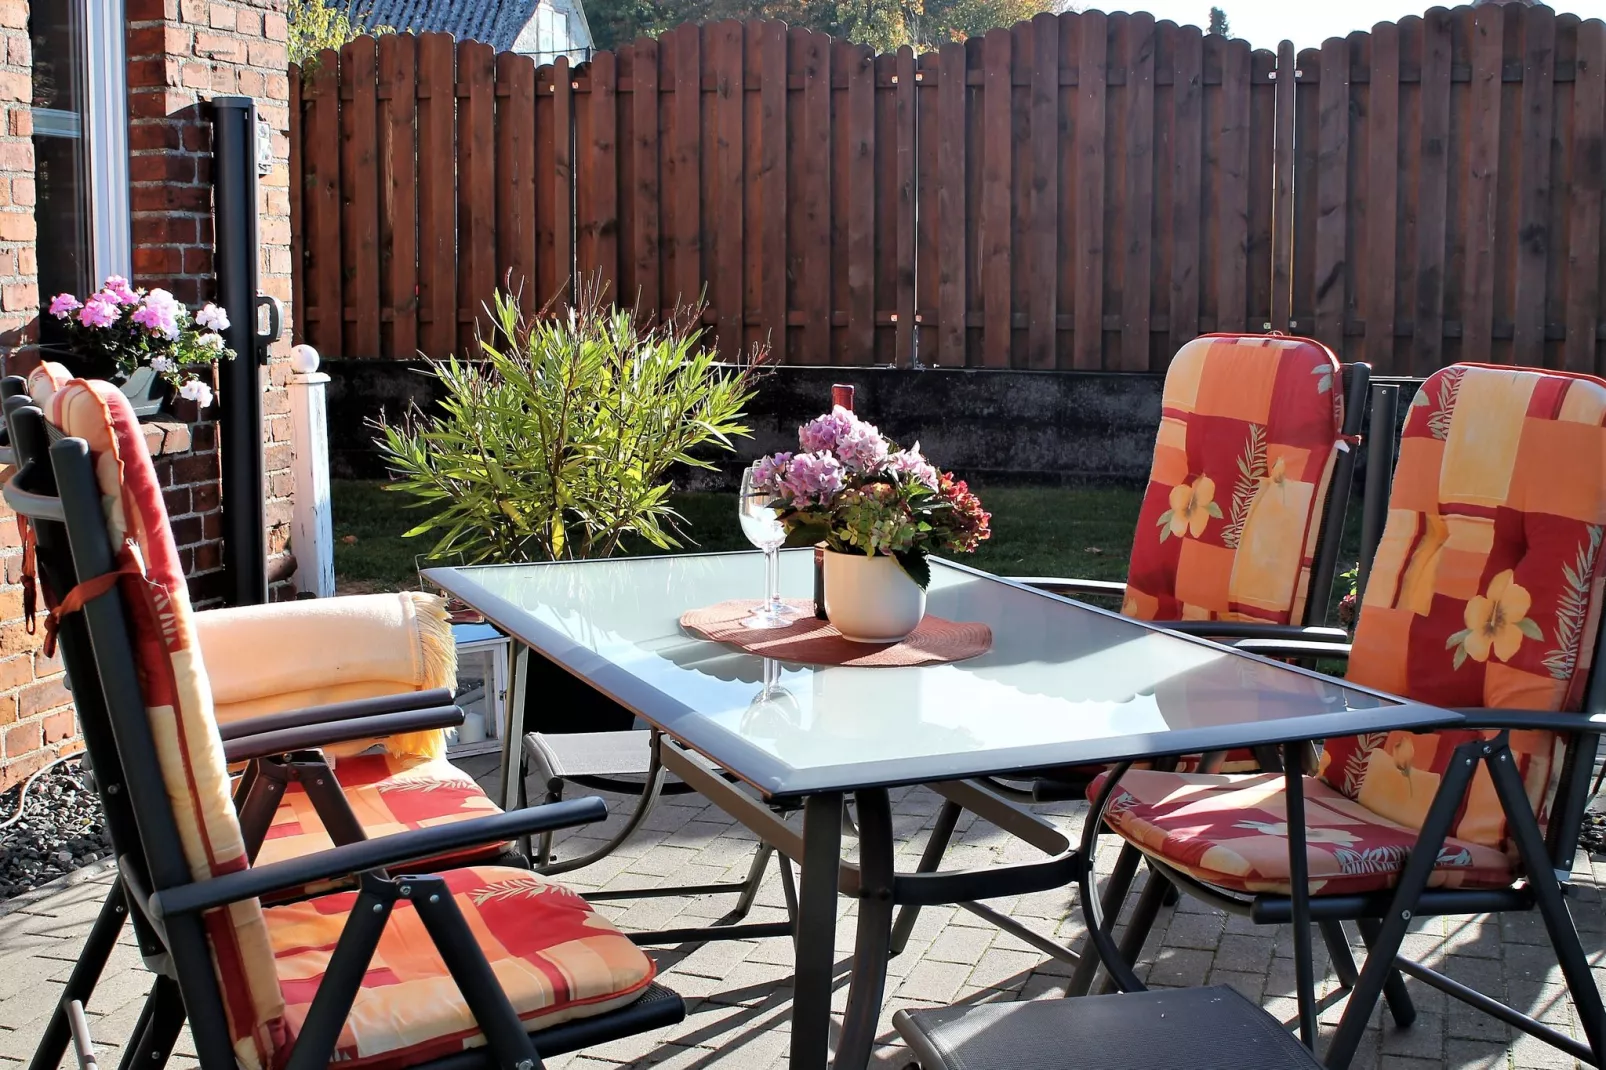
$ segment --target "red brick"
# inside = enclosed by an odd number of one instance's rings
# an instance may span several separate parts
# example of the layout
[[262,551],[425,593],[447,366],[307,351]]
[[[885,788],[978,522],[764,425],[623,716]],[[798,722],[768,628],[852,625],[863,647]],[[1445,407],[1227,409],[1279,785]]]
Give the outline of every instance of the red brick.
[[0,143],[0,171],[29,174],[33,173],[35,169],[34,151],[31,142],[8,143]]
[[43,744],[41,725],[38,720],[18,723],[6,729],[3,740],[4,753],[7,758],[20,758],[39,750]]
[[57,675],[28,685],[18,691],[18,705],[21,718],[27,718],[45,711],[55,709],[71,702],[71,693],[65,688],[65,675]]
[[0,71],[0,100],[23,101],[32,100],[32,80],[30,75],[22,72],[8,71]]
[[62,672],[64,668],[59,649],[52,655],[47,658],[42,650],[35,651],[33,655],[33,670],[35,679],[42,679],[53,674]]
[[173,480],[175,485],[214,482],[219,478],[218,458],[215,453],[204,455],[192,455],[176,458],[173,464]]
[[29,6],[27,0],[0,0],[0,26],[22,28],[28,27],[28,18]]
[[181,136],[180,129],[172,123],[147,121],[131,124],[128,136],[130,150],[134,152],[150,150],[177,150],[181,144]]
[[5,791],[24,781],[53,759],[54,755],[47,751],[40,751],[0,765],[0,791]]
[[178,0],[126,0],[126,17],[129,21],[166,20],[176,19],[178,14]]
[[177,273],[181,270],[182,258],[180,249],[168,246],[158,246],[138,245],[133,250],[132,266],[136,277],[143,278]]
[[247,61],[247,49],[244,42],[236,38],[205,32],[197,32],[194,40],[193,51],[196,56],[222,60],[232,63],[242,63]]
[[221,541],[210,541],[201,543],[194,547],[194,569],[198,572],[202,572],[223,567],[221,554],[222,546]]
[[11,111],[9,117],[9,131],[12,137],[24,138],[31,137],[33,133],[33,122],[31,109],[25,108],[18,108]]
[[277,41],[286,41],[288,37],[287,19],[284,14],[270,11],[263,14],[263,36],[270,40]]
[[15,694],[0,695],[0,726],[8,725],[18,721],[17,704]]
[[212,254],[211,249],[202,247],[188,247],[183,250],[182,270],[187,274],[211,275],[213,267]]
[[36,239],[37,231],[36,223],[32,212],[0,212],[0,241],[24,241],[31,242]]
[[220,511],[214,511],[203,515],[203,534],[207,540],[221,539],[223,535],[222,515]]
[[162,153],[150,153],[133,156],[129,161],[129,175],[132,182],[153,182],[164,181],[188,184],[197,181],[196,159],[192,156],[181,153],[166,152]]
[[37,629],[31,633],[21,621],[0,626],[0,656],[22,653],[30,653],[39,646],[43,638],[42,629]]
[[41,721],[44,741],[47,745],[67,740],[77,735],[76,723],[73,709],[69,708],[45,716]]
[[0,307],[8,311],[24,311],[37,309],[39,305],[37,284],[33,283],[6,285],[0,288]]
[[200,542],[202,538],[203,528],[202,519],[198,516],[186,516],[181,518],[170,521],[172,537],[175,544],[180,547],[190,547]]
[[[215,440],[216,423],[209,421],[203,421],[191,427],[192,449],[199,453],[215,449]],[[207,511],[203,507],[197,506],[197,511]]]
[[209,13],[209,24],[213,29],[236,30],[237,13],[236,9],[225,4],[211,3]]
[[34,681],[34,659],[27,654],[0,659],[0,690],[8,691]]
[[26,35],[16,35],[9,38],[6,51],[9,63],[19,66],[31,66],[31,41]]
[[206,213],[210,211],[210,188],[203,186],[162,185],[135,185],[131,190],[130,202],[135,218],[133,222],[135,243],[139,244],[142,239],[139,229],[140,222],[139,213],[146,212],[166,213],[175,211],[184,212]]
[[13,203],[20,206],[33,206],[36,202],[36,186],[34,178],[18,177],[11,180],[11,194]]
[[186,486],[170,488],[163,492],[165,506],[170,517],[176,517],[183,516],[191,512],[191,488]]

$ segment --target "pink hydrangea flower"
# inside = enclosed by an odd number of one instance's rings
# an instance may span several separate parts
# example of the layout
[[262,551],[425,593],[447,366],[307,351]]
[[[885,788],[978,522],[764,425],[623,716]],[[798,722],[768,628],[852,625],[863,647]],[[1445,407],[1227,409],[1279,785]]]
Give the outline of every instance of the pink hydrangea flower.
[[777,494],[781,492],[788,468],[793,456],[791,452],[781,452],[761,459],[756,463],[755,480],[758,489]]
[[887,459],[887,470],[894,474],[910,477],[935,491],[939,486],[939,476],[937,471],[921,454],[918,442],[914,447],[891,454]]
[[168,291],[159,288],[153,290],[145,297],[144,302],[132,315],[133,322],[163,336],[169,340],[177,338],[180,311],[176,301]]
[[782,486],[791,496],[795,504],[822,503],[841,490],[844,484],[844,470],[840,462],[828,452],[820,451],[796,455],[792,458]]
[[50,314],[60,319],[67,319],[71,311],[81,308],[82,304],[72,294],[64,292],[55,296],[52,300],[48,310]]
[[839,441],[859,422],[852,412],[841,406],[836,406],[831,413],[819,417],[801,426],[799,430],[799,442],[803,451],[809,453],[827,452],[835,450]]
[[84,326],[94,328],[109,327],[119,319],[120,311],[115,298],[103,293],[95,293],[79,311],[78,322]]
[[887,443],[874,425],[855,419],[852,425],[838,439],[834,452],[841,461],[852,470],[864,472],[873,471],[882,466],[888,455]]
[[127,279],[121,276],[113,275],[106,278],[102,288],[104,292],[112,295],[120,305],[133,305],[139,303],[140,298]]

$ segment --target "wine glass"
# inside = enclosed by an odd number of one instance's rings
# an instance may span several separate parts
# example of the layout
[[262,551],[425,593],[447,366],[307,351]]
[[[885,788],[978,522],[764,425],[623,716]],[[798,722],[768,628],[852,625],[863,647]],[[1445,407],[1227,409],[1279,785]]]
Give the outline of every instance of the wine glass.
[[797,616],[797,612],[783,604],[779,595],[778,550],[785,541],[786,533],[772,504],[773,493],[758,486],[758,465],[753,465],[744,471],[741,480],[739,503],[739,519],[744,534],[753,545],[764,552],[766,561],[765,597],[751,615],[742,621],[743,626],[756,629],[785,627]]

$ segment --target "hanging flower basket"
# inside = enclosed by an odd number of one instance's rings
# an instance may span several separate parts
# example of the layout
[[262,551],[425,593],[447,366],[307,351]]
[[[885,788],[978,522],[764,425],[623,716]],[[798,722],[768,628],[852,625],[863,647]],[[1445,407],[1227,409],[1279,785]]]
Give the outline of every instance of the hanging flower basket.
[[168,410],[176,398],[192,401],[200,411],[212,404],[211,371],[218,360],[235,357],[220,334],[231,325],[224,309],[209,303],[193,314],[164,289],[135,289],[121,276],[108,276],[101,288],[82,301],[70,293],[60,293],[51,300],[48,311],[64,325],[76,364],[116,368],[115,376],[139,417],[146,418]]

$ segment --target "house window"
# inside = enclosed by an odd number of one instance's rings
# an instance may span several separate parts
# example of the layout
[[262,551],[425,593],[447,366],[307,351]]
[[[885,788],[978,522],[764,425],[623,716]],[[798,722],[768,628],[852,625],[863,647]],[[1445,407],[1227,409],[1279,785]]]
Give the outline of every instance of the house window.
[[46,299],[64,290],[82,295],[107,274],[128,274],[130,259],[123,6],[120,0],[61,0],[30,5],[29,26],[33,60],[32,105],[36,167],[39,289]]

